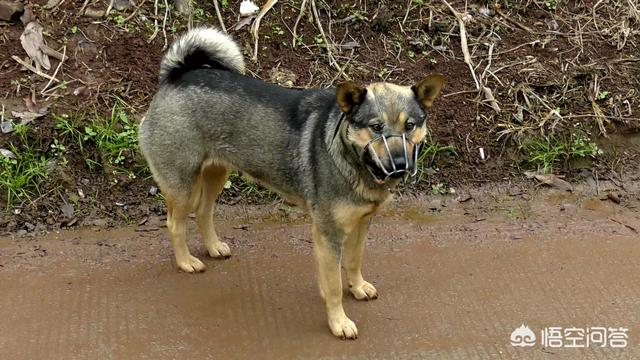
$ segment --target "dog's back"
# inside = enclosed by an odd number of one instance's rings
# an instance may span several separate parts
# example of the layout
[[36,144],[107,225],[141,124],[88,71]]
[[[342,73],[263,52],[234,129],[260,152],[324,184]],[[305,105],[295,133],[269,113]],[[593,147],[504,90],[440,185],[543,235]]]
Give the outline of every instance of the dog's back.
[[321,90],[295,90],[282,88],[244,75],[244,64],[240,50],[228,36],[213,29],[200,29],[189,33],[174,44],[162,60],[158,91],[140,128],[139,145],[158,183],[181,193],[189,193],[200,167],[210,162],[241,170],[286,195],[301,196],[303,191],[297,178],[301,172],[300,162],[292,160],[300,158],[300,141],[304,132],[316,132],[315,125],[308,122],[310,103],[333,103],[333,92]]

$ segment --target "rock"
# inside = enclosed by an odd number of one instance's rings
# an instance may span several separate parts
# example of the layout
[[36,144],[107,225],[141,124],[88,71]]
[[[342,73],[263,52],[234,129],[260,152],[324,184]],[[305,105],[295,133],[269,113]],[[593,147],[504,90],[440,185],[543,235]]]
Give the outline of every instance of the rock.
[[131,2],[128,0],[115,0],[113,7],[117,10],[119,11],[123,11],[131,7]]
[[0,131],[4,134],[9,133],[14,131],[14,127],[12,122],[10,121],[5,121],[0,123]]
[[25,227],[27,231],[31,232],[31,231],[35,230],[35,225],[32,224],[28,222],[26,222],[24,223],[24,227]]
[[102,10],[94,8],[89,7],[85,10],[84,14],[85,16],[93,18],[102,18],[105,14],[105,10]]
[[19,20],[19,16],[24,12],[24,5],[22,1],[0,0],[0,20],[7,21],[15,21]]
[[35,228],[35,232],[40,233],[45,233],[47,232],[47,228],[44,224],[40,223],[38,223]]
[[26,235],[27,233],[27,231],[23,229],[19,230],[18,230],[16,234],[17,236],[22,237]]
[[615,192],[610,192],[607,194],[607,198],[617,204],[620,204],[621,202],[621,197],[619,193]]
[[439,210],[442,206],[442,200],[438,199],[433,199],[427,204],[427,208],[430,210]]
[[103,219],[96,219],[91,222],[91,225],[99,227],[105,227],[109,224],[108,223],[107,219],[101,218]]

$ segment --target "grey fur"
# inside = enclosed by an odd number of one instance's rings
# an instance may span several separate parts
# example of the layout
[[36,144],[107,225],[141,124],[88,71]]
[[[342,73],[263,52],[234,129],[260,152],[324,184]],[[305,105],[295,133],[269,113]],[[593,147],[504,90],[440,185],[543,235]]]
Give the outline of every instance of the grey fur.
[[196,28],[186,33],[176,40],[167,51],[161,62],[159,77],[160,82],[165,81],[171,71],[184,65],[186,58],[191,55],[197,50],[205,52],[212,61],[216,62],[230,70],[241,74],[245,74],[245,65],[243,56],[240,49],[230,36],[214,28]]

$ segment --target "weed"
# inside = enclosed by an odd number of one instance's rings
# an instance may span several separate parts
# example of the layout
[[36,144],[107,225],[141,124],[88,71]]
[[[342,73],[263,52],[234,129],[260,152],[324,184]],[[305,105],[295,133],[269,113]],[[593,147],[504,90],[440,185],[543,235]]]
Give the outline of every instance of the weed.
[[443,146],[434,141],[430,133],[428,133],[423,143],[418,159],[418,165],[417,163],[418,170],[417,177],[418,181],[422,179],[425,174],[425,170],[431,167],[433,167],[435,158],[440,154],[449,153],[457,155],[455,147],[451,145]]
[[600,91],[597,95],[597,100],[604,100],[608,97],[610,93],[607,91]]
[[284,35],[285,32],[284,31],[281,27],[277,25],[273,25],[271,29],[273,31],[271,31],[274,36],[279,36]]
[[555,0],[545,0],[543,4],[543,7],[548,11],[555,11],[557,8],[557,1]]
[[531,138],[524,142],[520,147],[526,158],[526,162],[536,166],[538,170],[544,173],[549,173],[553,171],[559,163],[567,161],[574,158],[583,157],[596,157],[602,153],[595,143],[591,141],[588,137],[572,134],[568,140],[554,136],[544,137],[537,137]]
[[[135,174],[125,168],[126,164],[134,163],[136,153],[138,148],[137,139],[137,124],[131,121],[123,103],[121,100],[117,100],[112,108],[109,118],[105,119],[99,119],[90,125],[84,128],[84,132],[83,141],[90,141],[94,143],[98,149],[103,160],[103,166],[109,165],[115,167],[116,171],[127,173],[129,177],[134,178]],[[86,161],[90,168],[97,163],[94,161]]]
[[431,193],[434,195],[444,195],[448,193],[448,192],[445,185],[441,183],[437,183],[437,184],[431,186]]
[[40,194],[39,187],[43,180],[47,179],[47,169],[48,161],[46,157],[23,143],[22,149],[10,144],[10,150],[16,157],[12,157],[0,156],[0,188],[5,190],[7,207],[12,207],[15,201],[21,199],[29,199],[35,194]]

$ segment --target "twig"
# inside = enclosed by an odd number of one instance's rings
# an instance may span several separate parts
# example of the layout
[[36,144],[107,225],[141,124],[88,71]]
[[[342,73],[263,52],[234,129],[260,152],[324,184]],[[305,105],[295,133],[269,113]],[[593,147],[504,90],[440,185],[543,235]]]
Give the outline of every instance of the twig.
[[13,59],[20,64],[29,70],[40,76],[50,80],[52,80],[56,82],[60,82],[60,80],[56,79],[57,78],[51,76],[36,69],[36,68],[29,64],[24,61],[17,56],[13,55],[12,58]]
[[223,19],[220,11],[219,6],[218,0],[214,0],[214,5],[219,24],[222,30],[226,33],[227,31],[226,27],[225,27]]
[[62,66],[66,57],[66,46],[63,47],[62,60],[60,60],[58,65],[55,70],[52,77],[51,78],[44,88],[41,90],[41,94],[45,94],[44,93],[51,84],[55,78]]
[[254,39],[254,53],[251,61],[257,61],[258,47],[259,39],[259,35],[258,33],[261,20],[272,7],[276,4],[278,0],[268,0],[266,4],[262,8],[254,21],[251,29],[251,33]]
[[306,8],[307,0],[303,0],[301,4],[300,11],[297,17],[292,30],[293,35],[293,39],[292,46],[294,49],[296,46],[297,32],[297,28],[301,19],[304,14]]
[[338,70],[339,74],[342,74],[344,78],[348,80],[349,78],[344,72],[337,62],[333,55],[331,48],[333,45],[328,40],[325,33],[320,20],[316,5],[315,0],[311,0],[311,8],[319,30],[322,37],[326,46],[327,54],[329,58],[330,64],[332,66]]
[[165,8],[165,13],[163,21],[162,29],[164,40],[164,44],[162,49],[163,51],[166,50],[167,46],[166,26],[167,18],[168,18],[169,8],[168,1],[166,0],[164,0]]
[[533,30],[522,24],[514,20],[509,17],[502,11],[498,8],[496,8],[496,12],[508,21],[515,25],[521,29],[531,34],[538,34],[538,32]]
[[155,0],[154,3],[154,30],[153,34],[149,37],[148,42],[149,43],[150,43],[154,40],[157,35],[159,31],[157,16],[158,16],[158,0]]
[[109,15],[112,8],[114,4],[115,0],[110,0],[109,4],[105,12],[104,17],[108,17],[108,15]]
[[407,9],[404,17],[401,24],[404,25],[408,17],[410,11],[412,7],[413,0],[408,0],[407,7]]
[[472,60],[469,51],[467,42],[466,29],[463,17],[461,13],[456,10],[445,0],[441,0],[451,11],[458,21],[461,41],[461,47],[464,57],[464,61],[468,66],[470,70],[475,83],[476,88],[480,91],[480,84],[475,73]]
[[135,16],[138,11],[143,5],[146,1],[147,0],[141,0],[140,4],[135,8],[131,14],[124,19],[125,22],[128,21]]
[[614,218],[610,218],[608,219],[614,222],[624,226],[633,232],[637,234],[639,233],[638,229],[632,226],[622,222]]
[[83,15],[87,6],[90,1],[91,0],[85,0],[78,13],[79,15]]
[[55,50],[44,44],[39,48],[45,53],[45,54],[54,58],[61,61],[65,61],[67,60],[66,56]]

